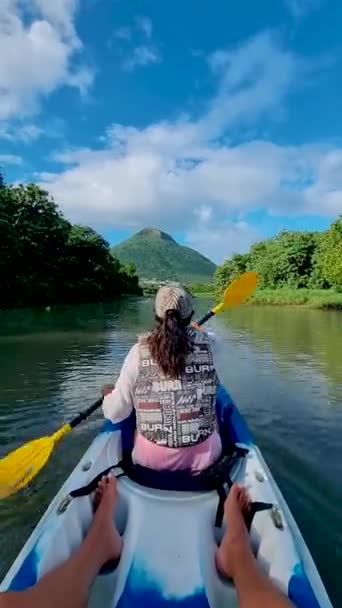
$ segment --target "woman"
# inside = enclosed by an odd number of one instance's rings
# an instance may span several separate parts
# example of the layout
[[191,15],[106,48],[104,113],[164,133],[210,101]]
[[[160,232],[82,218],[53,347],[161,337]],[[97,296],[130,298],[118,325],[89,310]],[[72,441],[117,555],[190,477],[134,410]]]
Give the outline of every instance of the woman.
[[140,337],[127,356],[115,387],[106,387],[102,390],[104,395],[103,410],[105,416],[115,423],[127,417],[135,407],[137,424],[136,440],[132,456],[135,463],[157,470],[190,470],[192,474],[199,473],[217,460],[221,452],[221,441],[218,433],[215,408],[218,380],[213,361],[212,349],[207,335],[189,327],[193,314],[193,304],[191,295],[177,283],[160,288],[155,301],[155,311],[156,325],[151,334]]

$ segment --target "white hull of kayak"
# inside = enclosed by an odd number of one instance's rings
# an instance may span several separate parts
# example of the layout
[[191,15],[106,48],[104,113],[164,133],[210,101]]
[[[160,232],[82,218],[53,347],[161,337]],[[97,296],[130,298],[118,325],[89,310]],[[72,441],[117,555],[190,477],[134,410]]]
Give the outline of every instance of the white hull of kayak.
[[[215,551],[223,532],[214,527],[218,498],[216,492],[173,492],[150,489],[137,484],[126,477],[118,479],[119,503],[115,519],[124,539],[124,547],[120,562],[113,574],[98,576],[93,587],[89,604],[90,608],[130,608],[141,605],[147,605],[153,608],[174,608],[178,606],[185,608],[230,608],[238,605],[235,590],[231,583],[221,580],[215,569]],[[261,566],[282,591],[290,597],[299,608],[333,608],[309,551],[284,499],[237,409],[235,407],[232,422],[236,440],[249,449],[249,455],[239,462],[232,473],[232,479],[246,486],[253,500],[274,503],[279,509],[284,529],[276,528],[269,510],[255,514],[251,529],[251,540]],[[58,509],[69,492],[86,485],[99,473],[121,459],[122,434],[120,425],[107,424],[92,444],[52,502],[25,545],[0,586],[0,591],[25,589],[33,584],[52,568],[67,559],[83,539],[92,519],[92,496],[74,498],[62,514]]]

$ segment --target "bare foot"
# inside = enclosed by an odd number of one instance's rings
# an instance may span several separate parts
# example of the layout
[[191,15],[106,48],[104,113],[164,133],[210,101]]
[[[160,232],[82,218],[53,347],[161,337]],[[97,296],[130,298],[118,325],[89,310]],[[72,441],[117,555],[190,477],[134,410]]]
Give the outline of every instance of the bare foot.
[[119,533],[114,524],[114,511],[118,500],[117,485],[117,480],[111,473],[106,476],[103,476],[96,489],[94,500],[94,510],[95,512],[92,527],[95,533],[101,536],[103,545],[105,561],[118,559],[121,553],[122,545],[122,540]]
[[250,499],[246,490],[237,484],[233,484],[226,500],[224,509],[225,515],[225,519],[227,526],[225,534],[216,556],[217,568],[226,578],[232,578],[234,571],[234,561],[241,558],[241,553],[247,550],[251,551],[249,536],[244,519],[244,513],[248,512],[250,505]]

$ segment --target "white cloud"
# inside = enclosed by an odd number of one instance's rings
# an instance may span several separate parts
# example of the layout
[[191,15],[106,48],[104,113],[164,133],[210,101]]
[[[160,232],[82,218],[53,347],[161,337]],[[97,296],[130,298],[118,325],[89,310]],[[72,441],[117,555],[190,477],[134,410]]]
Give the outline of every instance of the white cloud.
[[16,142],[31,143],[38,139],[43,133],[43,129],[32,123],[26,123],[18,125],[14,125],[7,123],[0,123],[0,139]]
[[[146,16],[139,16],[135,18],[135,25],[131,27],[123,26],[117,29],[114,33],[114,37],[121,41],[123,47],[121,50],[124,56],[122,63],[123,70],[131,72],[137,68],[160,63],[162,59],[161,53],[157,45],[152,42],[152,33],[153,27],[151,19]],[[109,42],[109,46],[113,47],[113,36]]]
[[58,117],[49,116],[48,119],[41,121],[40,127],[34,123],[22,121],[4,121],[0,122],[0,140],[2,140],[19,143],[31,144],[40,138],[53,139],[59,139],[64,137],[66,128],[65,120]]
[[266,32],[257,35],[234,49],[229,51],[219,50],[212,54],[208,59],[210,67],[219,79],[218,90],[210,105],[208,113],[202,120],[202,128],[209,130],[211,135],[218,136],[228,128],[237,123],[242,121],[246,124],[255,123],[256,119],[272,113],[276,116],[283,107],[283,102],[291,86],[304,73],[304,63],[290,51],[286,51],[280,46],[272,33]]
[[21,157],[17,155],[9,154],[0,154],[0,166],[3,165],[21,165],[23,161]]
[[150,18],[145,16],[140,16],[136,18],[136,22],[137,26],[142,32],[146,37],[147,39],[151,39],[152,33],[152,22]]
[[322,154],[319,159],[316,168],[315,179],[304,189],[305,202],[308,208],[318,215],[325,215],[325,210],[328,210],[330,215],[336,216],[342,213],[342,149],[333,149]]
[[0,7],[0,120],[29,115],[37,110],[40,100],[61,85],[71,86],[83,91],[92,82],[92,73],[86,66],[76,67],[73,62],[81,50],[82,45],[75,31],[73,22],[77,4],[76,0],[33,0],[29,7],[14,0],[2,0]]
[[141,129],[114,124],[105,132],[103,149],[86,149],[65,151],[54,158],[66,166],[59,172],[40,177],[70,219],[89,223],[99,228],[106,226],[135,228],[152,224],[168,230],[185,230],[188,234],[188,241],[216,260],[234,252],[244,250],[259,236],[244,220],[248,213],[262,208],[271,214],[315,214],[332,216],[342,211],[342,149],[320,146],[283,146],[259,139],[234,145],[230,138],[237,128],[242,133],[266,114],[270,117],[275,110],[281,110],[292,87],[303,76],[301,60],[282,48],[278,40],[268,33],[258,36],[233,50],[224,51],[209,60],[217,79],[217,91],[202,116],[196,120],[183,116],[176,121],[153,124]]
[[127,27],[128,26],[124,26],[117,29],[114,34],[116,38],[123,40],[128,41],[130,40],[132,36],[132,32],[131,28]]
[[15,135],[16,140],[20,140],[26,142],[32,142],[39,138],[43,134],[43,129],[34,124],[23,124],[20,128]]
[[186,244],[199,251],[218,264],[235,253],[242,253],[247,252],[253,243],[263,238],[261,234],[253,227],[243,221],[234,221],[216,222],[214,218],[209,222],[201,222],[195,230],[189,230],[186,240]]
[[161,56],[157,48],[150,45],[150,46],[143,45],[134,48],[129,55],[125,59],[122,64],[124,69],[128,71],[132,71],[136,68],[145,66],[151,64],[156,64],[161,62]]
[[73,38],[77,38],[72,19],[79,5],[79,0],[54,0],[52,3],[51,0],[30,0],[31,10],[37,9],[38,15],[47,20],[59,28],[62,28],[64,33],[69,37]]

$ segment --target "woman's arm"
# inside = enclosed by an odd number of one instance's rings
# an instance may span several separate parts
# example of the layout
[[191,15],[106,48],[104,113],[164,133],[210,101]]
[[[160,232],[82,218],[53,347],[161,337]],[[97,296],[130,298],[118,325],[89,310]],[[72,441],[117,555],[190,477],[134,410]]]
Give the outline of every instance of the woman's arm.
[[119,422],[129,416],[132,411],[134,406],[133,393],[134,386],[136,382],[139,370],[139,348],[137,344],[130,349],[121,369],[120,375],[114,387],[110,385],[106,385],[102,390],[104,397],[102,408],[104,416],[114,422]]

